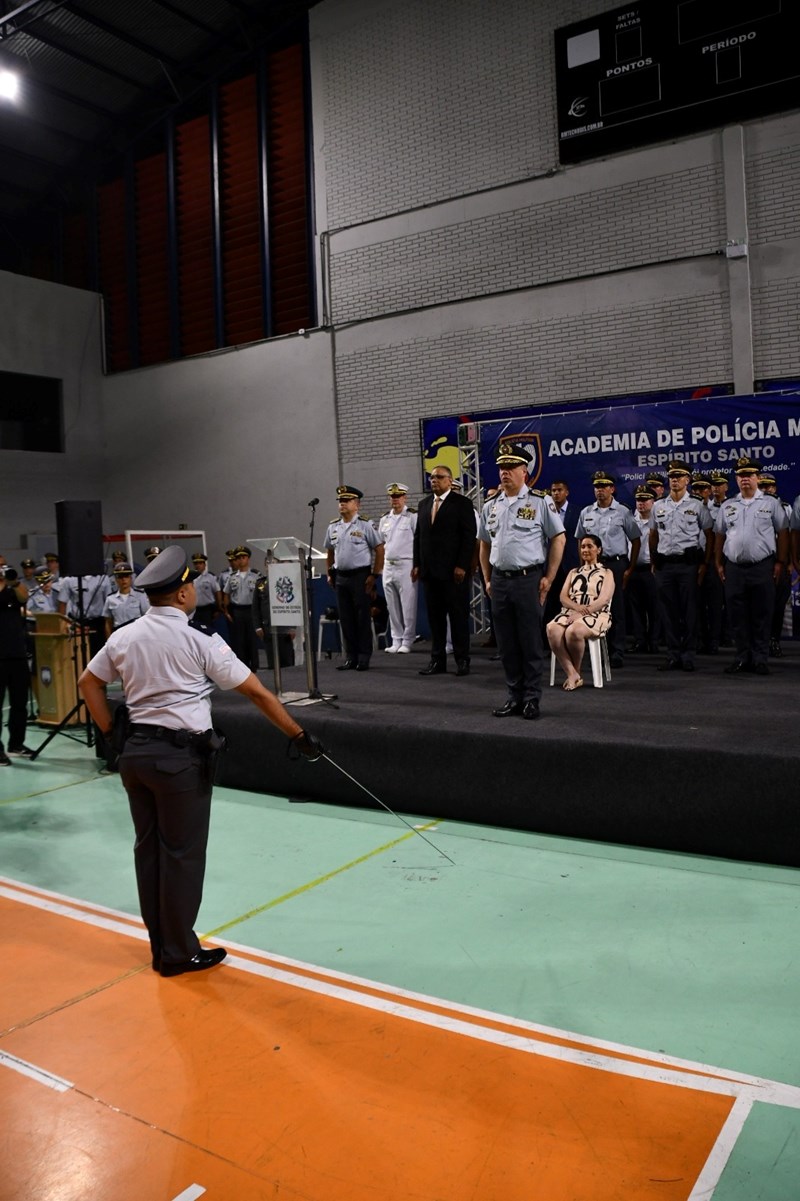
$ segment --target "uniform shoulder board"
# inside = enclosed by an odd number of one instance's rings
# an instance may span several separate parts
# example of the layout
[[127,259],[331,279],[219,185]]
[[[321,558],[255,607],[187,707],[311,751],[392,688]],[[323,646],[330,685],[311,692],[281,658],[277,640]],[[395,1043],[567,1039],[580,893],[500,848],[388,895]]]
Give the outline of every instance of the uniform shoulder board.
[[407,511],[410,513],[417,513],[417,511],[416,507],[411,506],[407,506]]
[[212,638],[215,632],[210,626],[200,623],[194,616],[189,622],[189,627],[198,633],[208,638]]
[[549,493],[543,490],[532,488],[528,490],[534,495],[541,498],[549,497]]
[[256,590],[263,591],[266,587],[268,583],[268,577],[262,574],[258,576],[256,583]]

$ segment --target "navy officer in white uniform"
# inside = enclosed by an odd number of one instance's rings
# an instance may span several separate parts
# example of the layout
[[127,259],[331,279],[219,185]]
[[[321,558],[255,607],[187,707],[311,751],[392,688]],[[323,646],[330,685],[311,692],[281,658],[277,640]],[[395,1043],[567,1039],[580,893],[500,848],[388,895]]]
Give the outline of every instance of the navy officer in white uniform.
[[120,775],[127,792],[136,835],[134,854],[141,912],[150,937],[153,969],[169,977],[209,969],[226,957],[224,948],[201,949],[194,927],[202,896],[213,778],[211,769],[220,741],[211,726],[210,695],[215,687],[240,691],[311,760],[319,757],[323,749],[314,737],[304,731],[219,635],[209,636],[188,624],[196,603],[194,573],[189,570],[185,550],[171,544],[140,575],[136,585],[146,591],[152,607],[140,619],[114,632],[80,677],[79,687],[90,713],[106,740],[112,737],[112,719],[105,695],[105,686],[118,678],[122,681],[130,722],[119,760]]
[[391,643],[385,650],[389,653],[409,653],[416,637],[416,624],[418,597],[418,583],[412,580],[413,546],[417,515],[407,504],[408,486],[397,481],[386,485],[391,509],[380,520],[378,528],[384,543],[383,587],[388,609]]
[[505,704],[492,712],[498,717],[517,715],[529,720],[538,719],[544,654],[542,616],[547,594],[560,564],[566,540],[564,524],[546,495],[533,492],[525,483],[529,459],[522,448],[509,443],[501,443],[497,460],[500,478],[500,491],[483,505],[478,532],[481,568],[487,593],[491,597],[493,627],[505,675],[508,697]]

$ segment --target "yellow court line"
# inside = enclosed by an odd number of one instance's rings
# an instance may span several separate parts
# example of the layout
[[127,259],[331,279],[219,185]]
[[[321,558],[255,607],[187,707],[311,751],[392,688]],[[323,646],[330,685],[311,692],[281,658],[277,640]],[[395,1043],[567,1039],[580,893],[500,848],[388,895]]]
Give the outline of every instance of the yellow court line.
[[80,778],[70,782],[15,797],[0,800],[0,806],[3,806],[39,796],[47,795],[48,793],[72,787],[76,785],[104,778],[96,774],[91,777]]
[[[338,875],[410,839],[416,831],[412,830],[390,842],[382,845],[363,855],[323,875],[237,917],[203,934],[204,938],[215,937],[237,925],[327,882]],[[428,829],[438,824],[441,819],[435,819],[419,828]]]

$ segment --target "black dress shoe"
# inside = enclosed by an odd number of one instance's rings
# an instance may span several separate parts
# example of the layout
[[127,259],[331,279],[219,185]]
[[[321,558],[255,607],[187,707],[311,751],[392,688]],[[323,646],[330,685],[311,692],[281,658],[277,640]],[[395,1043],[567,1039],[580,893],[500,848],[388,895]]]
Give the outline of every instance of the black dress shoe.
[[739,660],[736,660],[725,668],[723,673],[731,675],[745,673],[752,673],[754,669],[751,663]]
[[355,670],[363,672],[369,670],[369,663],[360,662],[355,665]]
[[431,660],[427,667],[419,671],[418,674],[425,676],[427,676],[446,673],[446,665],[436,660]]
[[620,669],[624,668],[624,658],[621,654],[617,653],[610,656],[610,666],[613,668]]
[[681,664],[682,671],[687,672],[693,672],[696,670],[695,665],[693,662],[686,661]]
[[467,676],[470,672],[470,664],[468,660],[458,660],[457,665],[456,676]]
[[502,707],[492,710],[494,717],[505,717],[515,715],[520,715],[523,713],[524,705],[522,701],[509,699]]
[[339,671],[355,670],[357,665],[353,660],[347,660],[341,664],[337,666],[336,670]]
[[162,977],[171,977],[186,973],[203,971],[219,964],[227,956],[227,951],[220,947],[207,950],[202,949],[190,960],[182,963],[172,964],[161,964],[160,973]]
[[660,672],[675,671],[680,670],[680,664],[678,660],[672,659],[668,659],[666,662],[658,666],[657,669]]
[[535,700],[530,700],[525,703],[522,712],[523,718],[529,720],[537,720],[540,716],[539,702]]
[[770,670],[766,662],[758,662],[753,669],[755,674],[762,676],[766,676],[771,674]]

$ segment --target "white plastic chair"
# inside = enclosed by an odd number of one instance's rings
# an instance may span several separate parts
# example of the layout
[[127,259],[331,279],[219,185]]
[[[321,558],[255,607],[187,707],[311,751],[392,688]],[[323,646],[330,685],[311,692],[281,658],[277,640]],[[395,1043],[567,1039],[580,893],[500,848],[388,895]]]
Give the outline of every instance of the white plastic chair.
[[[605,682],[610,683],[611,679],[610,660],[606,635],[604,634],[597,637],[587,639],[592,674],[593,686],[597,688],[602,688]],[[551,652],[550,679],[550,687],[554,686],[557,661],[555,654]]]

